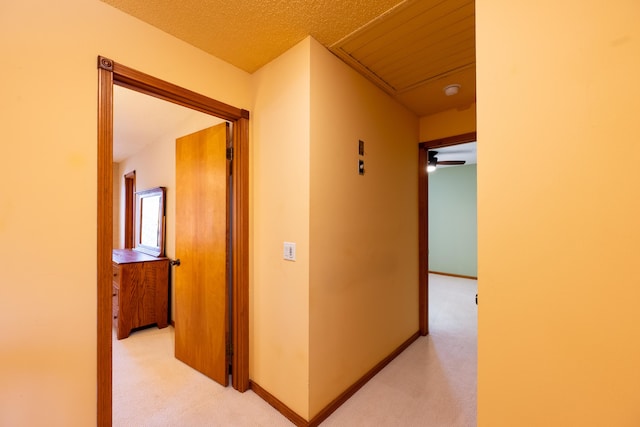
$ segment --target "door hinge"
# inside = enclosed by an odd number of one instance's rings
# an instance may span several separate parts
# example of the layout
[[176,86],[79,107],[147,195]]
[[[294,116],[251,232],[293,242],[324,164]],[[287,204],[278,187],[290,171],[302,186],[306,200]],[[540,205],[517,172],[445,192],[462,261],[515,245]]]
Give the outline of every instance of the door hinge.
[[226,156],[228,160],[233,160],[233,147],[228,147],[226,152]]

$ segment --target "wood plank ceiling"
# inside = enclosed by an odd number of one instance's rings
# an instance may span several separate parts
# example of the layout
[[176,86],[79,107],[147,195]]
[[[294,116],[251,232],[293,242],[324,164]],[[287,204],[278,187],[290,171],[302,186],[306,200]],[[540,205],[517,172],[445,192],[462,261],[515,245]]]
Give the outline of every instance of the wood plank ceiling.
[[[358,31],[346,37],[330,47],[333,52],[353,67],[369,78],[420,116],[451,108],[461,108],[475,101],[475,21],[473,0],[448,0],[444,1],[417,1],[402,4]],[[460,92],[455,96],[444,96],[443,88],[451,84],[460,84]]]

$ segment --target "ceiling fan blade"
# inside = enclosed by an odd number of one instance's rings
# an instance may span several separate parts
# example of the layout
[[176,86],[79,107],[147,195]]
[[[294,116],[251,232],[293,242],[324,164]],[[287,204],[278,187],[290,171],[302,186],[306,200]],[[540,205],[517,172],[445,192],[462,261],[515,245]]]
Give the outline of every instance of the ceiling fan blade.
[[454,160],[450,161],[438,161],[437,164],[440,165],[461,165],[465,164],[466,161],[462,160]]
[[471,149],[445,149],[441,151],[441,154],[447,154],[445,155],[456,154],[460,154],[471,153],[474,151]]

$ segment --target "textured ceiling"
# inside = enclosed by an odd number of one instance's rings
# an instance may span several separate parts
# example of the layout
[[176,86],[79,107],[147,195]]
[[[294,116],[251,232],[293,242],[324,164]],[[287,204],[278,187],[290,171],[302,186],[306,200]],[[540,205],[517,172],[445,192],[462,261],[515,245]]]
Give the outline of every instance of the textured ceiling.
[[[250,73],[255,71],[310,35],[417,115],[424,116],[453,108],[467,109],[475,102],[475,0],[186,0],[101,0],[111,5]],[[454,82],[460,85],[460,92],[454,96],[446,97],[442,88]]]
[[377,17],[402,1],[398,0],[189,0],[102,0],[107,3],[248,72],[252,73],[310,35],[324,45],[329,46]]

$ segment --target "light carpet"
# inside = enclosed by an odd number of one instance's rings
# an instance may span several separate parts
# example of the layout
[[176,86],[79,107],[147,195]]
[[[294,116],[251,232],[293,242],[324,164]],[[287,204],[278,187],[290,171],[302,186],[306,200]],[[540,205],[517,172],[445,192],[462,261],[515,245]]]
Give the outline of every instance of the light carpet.
[[[476,281],[430,274],[430,335],[418,339],[321,424],[323,427],[340,426],[401,426],[468,427],[476,425],[477,331]],[[174,358],[174,329],[169,327],[164,329],[150,328],[135,332],[127,339],[113,341],[113,425],[117,427],[188,426],[270,426],[293,426],[291,422],[251,391],[239,393],[230,387],[223,387]]]

